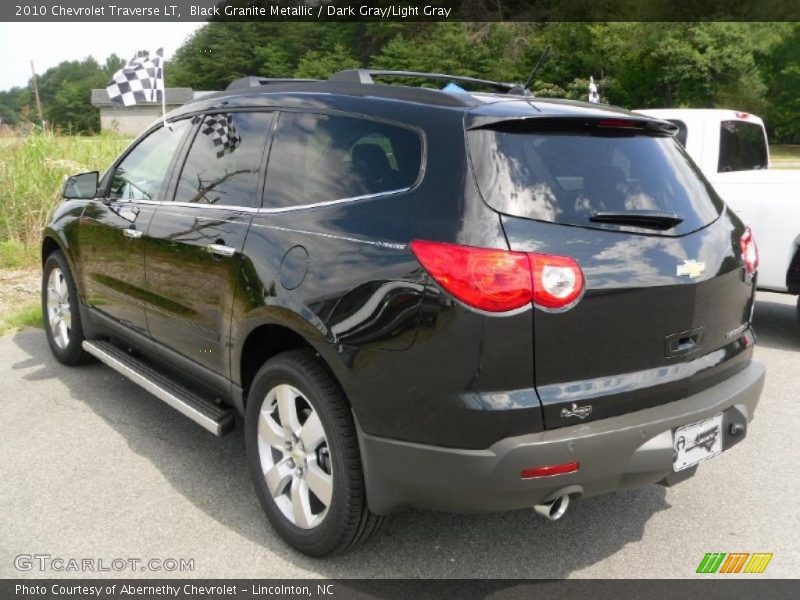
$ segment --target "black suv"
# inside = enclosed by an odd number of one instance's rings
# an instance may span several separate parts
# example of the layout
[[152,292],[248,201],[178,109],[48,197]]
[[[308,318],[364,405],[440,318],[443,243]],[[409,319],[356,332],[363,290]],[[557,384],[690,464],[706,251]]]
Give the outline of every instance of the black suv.
[[[97,172],[71,177],[43,239],[43,302],[48,340],[56,358],[69,365],[95,356],[218,436],[233,428],[235,412],[243,416],[247,456],[259,499],[272,525],[295,549],[321,556],[356,545],[378,530],[383,515],[407,506],[463,511],[532,508],[552,519],[562,516],[571,499],[653,482],[669,485],[695,474],[697,464],[743,440],[762,388],[765,368],[751,360],[754,336],[750,326],[758,255],[751,234],[723,203],[674,138],[675,125],[598,104],[535,98],[519,86],[445,75],[354,70],[317,82],[248,78],[174,111],[139,137],[98,182]],[[445,90],[375,83],[374,78],[395,77],[450,81]]]

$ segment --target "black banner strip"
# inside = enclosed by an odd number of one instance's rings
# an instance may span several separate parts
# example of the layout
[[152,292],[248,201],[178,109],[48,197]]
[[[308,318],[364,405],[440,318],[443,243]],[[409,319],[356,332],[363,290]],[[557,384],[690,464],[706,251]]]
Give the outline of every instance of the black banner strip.
[[798,580],[743,579],[732,576],[709,575],[707,579],[679,580],[511,580],[494,579],[474,580],[356,580],[350,579],[274,580],[98,579],[74,579],[0,580],[0,597],[4,600],[82,600],[97,599],[108,600],[229,599],[250,600],[268,598],[282,599],[349,600],[437,600],[450,598],[462,600],[568,599],[617,600],[621,598],[646,598],[650,600],[676,600],[686,598],[701,598],[705,600],[750,600],[755,597],[773,600],[795,599],[800,585]]
[[482,21],[533,21],[590,22],[631,21],[693,22],[706,21],[800,21],[800,3],[796,0],[710,0],[706,2],[691,0],[431,0],[420,2],[399,2],[388,0],[226,0],[118,0],[111,2],[96,0],[6,0],[0,4],[0,22],[159,22],[220,20],[282,22],[298,21],[313,22],[338,21]]

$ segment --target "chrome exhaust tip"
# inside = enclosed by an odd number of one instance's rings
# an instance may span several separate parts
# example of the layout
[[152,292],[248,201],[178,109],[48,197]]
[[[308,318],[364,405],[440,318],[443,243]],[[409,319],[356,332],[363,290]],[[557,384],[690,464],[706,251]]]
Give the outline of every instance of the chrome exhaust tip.
[[566,512],[569,506],[569,495],[563,495],[551,501],[534,506],[535,513],[549,520],[554,521],[560,519]]

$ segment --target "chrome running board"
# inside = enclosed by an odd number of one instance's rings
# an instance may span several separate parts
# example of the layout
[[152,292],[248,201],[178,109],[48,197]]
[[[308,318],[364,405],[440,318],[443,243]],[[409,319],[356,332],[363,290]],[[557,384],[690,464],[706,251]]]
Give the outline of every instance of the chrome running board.
[[198,395],[159,372],[151,366],[108,342],[92,340],[86,340],[81,344],[84,350],[122,375],[151,393],[164,402],[215,435],[221,436],[232,430],[235,422],[234,412]]

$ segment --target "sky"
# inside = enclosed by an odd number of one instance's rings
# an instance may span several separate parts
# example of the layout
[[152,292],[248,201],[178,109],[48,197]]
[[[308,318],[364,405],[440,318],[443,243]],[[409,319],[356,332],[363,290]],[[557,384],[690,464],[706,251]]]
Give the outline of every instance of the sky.
[[[0,92],[15,86],[26,86],[31,76],[30,60],[33,60],[38,75],[65,60],[81,60],[92,55],[101,65],[112,52],[127,61],[139,50],[154,50],[163,46],[167,62],[188,36],[204,24],[199,22],[185,23],[105,23],[0,23]],[[165,68],[169,68],[168,61]]]

